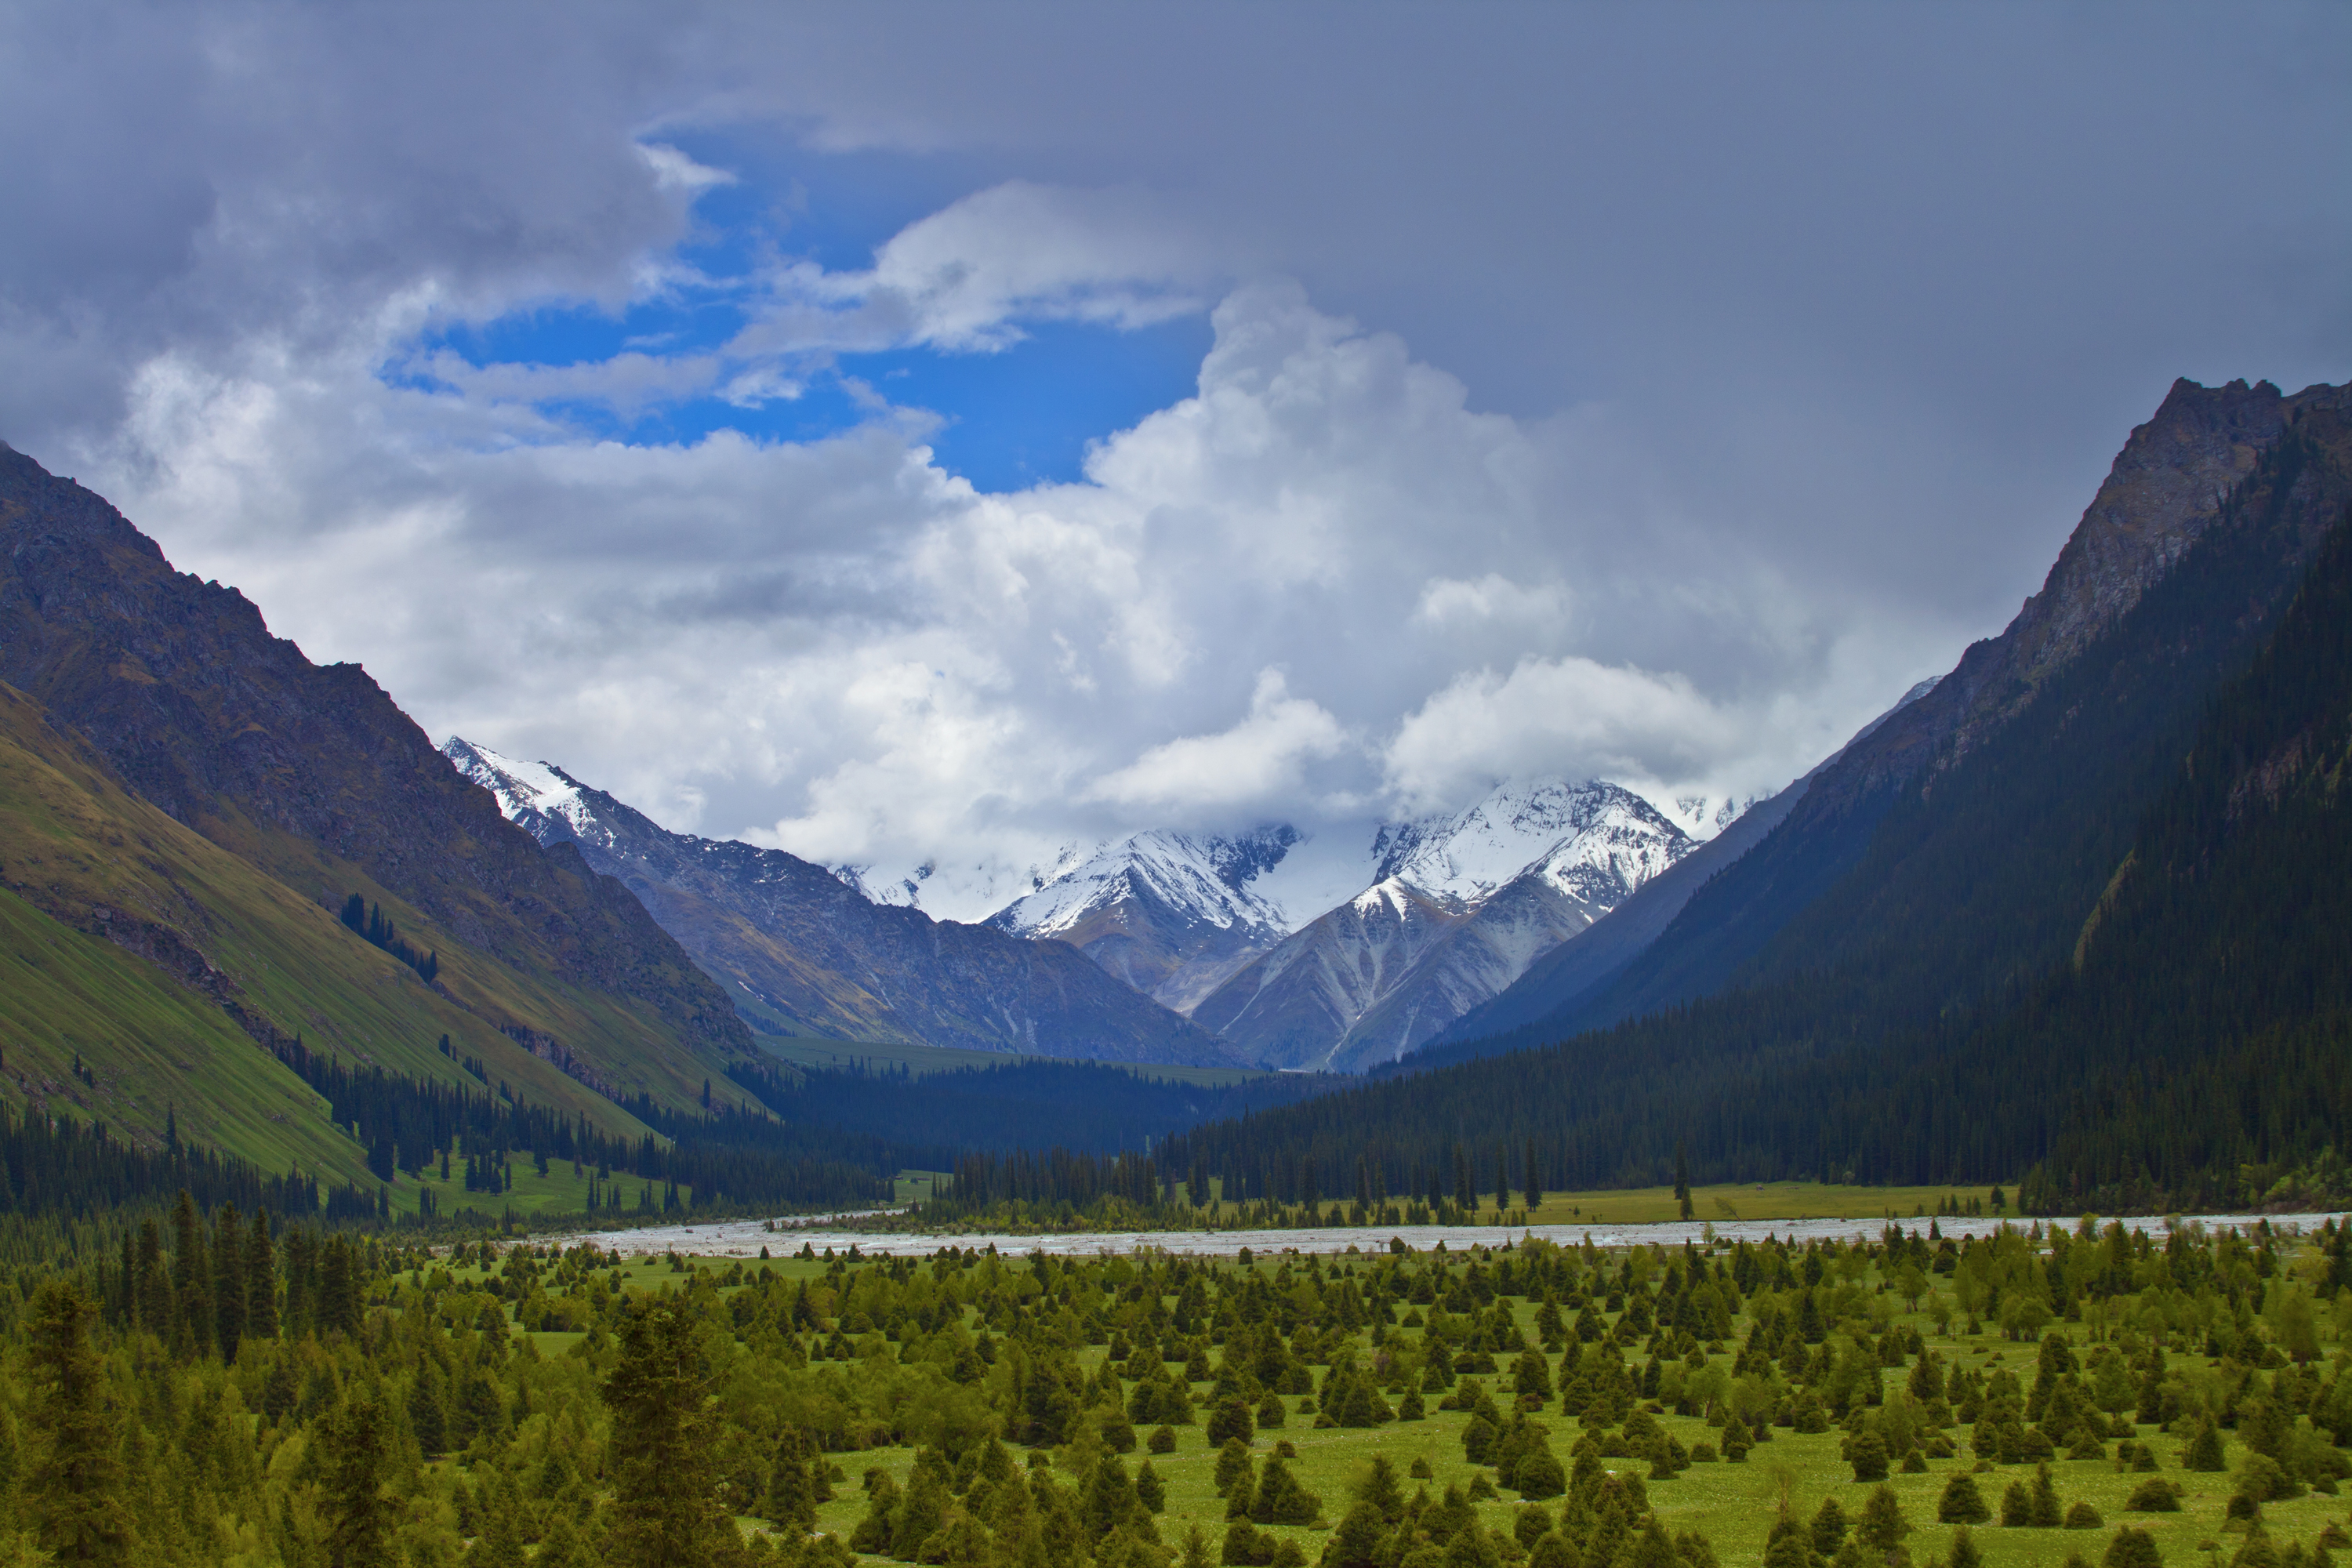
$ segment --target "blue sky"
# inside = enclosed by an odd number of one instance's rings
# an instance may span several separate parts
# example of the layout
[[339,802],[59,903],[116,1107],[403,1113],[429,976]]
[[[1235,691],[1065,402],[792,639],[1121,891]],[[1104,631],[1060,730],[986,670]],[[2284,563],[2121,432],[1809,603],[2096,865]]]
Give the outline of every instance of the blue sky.
[[[1088,446],[1192,394],[1212,335],[1205,310],[1134,327],[1043,319],[1020,325],[1018,341],[1004,349],[957,351],[921,346],[810,354],[796,367],[795,394],[748,401],[712,395],[657,399],[625,406],[581,397],[538,400],[533,406],[579,435],[636,445],[688,444],[727,428],[764,441],[814,442],[891,411],[920,411],[937,417],[925,437],[938,464],[989,493],[1079,479]],[[767,272],[779,261],[810,261],[832,274],[863,271],[891,236],[959,195],[952,162],[854,154],[782,163],[708,139],[678,149],[731,177],[696,196],[689,232],[667,257],[662,284],[616,310],[572,300],[534,301],[488,319],[436,321],[384,369],[391,384],[430,387],[437,380],[411,358],[452,353],[475,368],[595,366],[628,351],[665,359],[720,351],[755,320]]]

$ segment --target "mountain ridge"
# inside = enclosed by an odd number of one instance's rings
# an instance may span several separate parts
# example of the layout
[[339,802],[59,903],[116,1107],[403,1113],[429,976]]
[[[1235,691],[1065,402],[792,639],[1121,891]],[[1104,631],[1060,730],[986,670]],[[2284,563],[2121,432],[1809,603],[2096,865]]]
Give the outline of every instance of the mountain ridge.
[[1236,837],[1195,836],[1165,829],[1145,830],[1106,843],[1085,858],[1065,857],[1071,862],[989,918],[986,924],[1014,936],[1067,942],[1129,985],[1186,1016],[1238,968],[1286,936],[1289,927],[1284,910],[1250,891],[1250,884],[1278,863],[1300,835],[1286,825],[1276,825]]
[[676,833],[552,764],[522,763],[453,735],[441,747],[446,763],[491,794],[508,818],[551,848],[573,852],[627,888],[706,970],[784,1023],[819,1037],[890,1040],[1083,1059],[1157,1060],[1214,1066],[1244,1065],[1230,1049],[1101,969],[1072,946],[1026,942],[984,926],[937,921],[918,908],[869,900],[829,869],[775,849]]
[[1696,847],[1680,826],[1643,797],[1612,784],[1500,785],[1469,808],[1383,828],[1374,840],[1377,879],[1371,887],[1307,924],[1237,973],[1195,1009],[1194,1018],[1248,1050],[1283,1065],[1355,1068],[1404,1054],[1517,978],[1534,959],[1584,931],[1601,914]]
[[[451,774],[420,731],[358,666],[318,666],[269,631],[259,610],[235,590],[174,571],[159,547],[101,498],[0,444],[0,678],[39,706],[48,722],[86,741],[123,789],[318,909],[337,910],[352,892],[389,906],[412,939],[443,953],[438,989],[523,1050],[607,1096],[644,1092],[679,1110],[697,1104],[702,1081],[755,1047],[725,998],[621,887],[600,881],[576,856],[551,856],[504,821],[488,797]],[[387,1049],[415,1070],[433,1072],[438,1030]],[[282,1032],[300,1029],[299,1011],[269,1026]]]

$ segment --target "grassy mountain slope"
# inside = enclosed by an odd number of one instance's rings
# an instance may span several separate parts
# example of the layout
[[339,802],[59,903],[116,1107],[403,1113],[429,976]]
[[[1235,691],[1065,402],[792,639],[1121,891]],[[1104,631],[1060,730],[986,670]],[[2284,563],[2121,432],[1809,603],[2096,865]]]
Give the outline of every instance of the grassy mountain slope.
[[[282,1171],[285,1161],[263,1160],[271,1140],[246,1147],[244,1116],[226,1113],[233,1101],[271,1100],[279,1076],[323,1128],[323,1108],[254,1037],[304,1036],[312,1048],[467,1089],[479,1087],[436,1044],[443,1035],[531,1101],[583,1112],[615,1133],[638,1131],[635,1119],[503,1034],[451,985],[478,970],[491,987],[514,984],[510,972],[453,947],[436,986],[344,926],[333,914],[125,791],[89,744],[55,728],[26,696],[0,686],[0,879],[23,907],[16,917],[46,943],[26,951],[71,952],[81,999],[53,1014],[33,997],[50,983],[12,989],[7,1012],[16,1039],[47,1038],[60,1080],[74,1051],[122,1086],[109,1108],[89,1107],[129,1137],[161,1137],[167,1106],[178,1107],[184,1131]],[[211,1043],[200,1071],[156,1066],[152,1053],[180,1038]],[[429,945],[436,933],[395,900],[391,907],[410,934]],[[544,1008],[562,1003],[561,993],[510,999]],[[330,1132],[338,1159],[351,1147]]]
[[[190,1135],[278,1173],[296,1164],[337,1184],[363,1177],[363,1151],[329,1124],[325,1103],[299,1078],[265,1053],[217,1007],[138,956],[52,920],[12,891],[0,890],[0,1079],[9,1098],[40,1113],[105,1124],[117,1134],[151,1147],[163,1140],[167,1113],[175,1115]],[[77,1060],[86,1065],[95,1081],[86,1083],[71,1074]]]
[[[88,740],[130,792],[289,892],[316,918],[353,891],[383,903],[413,944],[439,951],[445,1002],[396,1012],[434,1026],[414,1034],[324,1005],[299,983],[281,986],[268,953],[250,952],[236,980],[268,1002],[279,1026],[335,1030],[352,1049],[391,1053],[430,1069],[437,1036],[502,1032],[588,1083],[684,1109],[697,1102],[702,1082],[755,1049],[727,998],[623,887],[593,874],[573,851],[546,852],[501,817],[489,795],[456,776],[424,735],[357,667],[316,668],[291,644],[270,637],[257,609],[232,590],[173,572],[156,547],[98,497],[0,447],[0,677],[42,705],[53,724]],[[166,921],[217,967],[229,967],[198,938],[198,921]],[[407,984],[387,958],[370,984],[383,996]],[[594,1096],[550,1085],[550,1101],[570,1092],[604,1116]],[[512,1079],[539,1079],[514,1056]]]

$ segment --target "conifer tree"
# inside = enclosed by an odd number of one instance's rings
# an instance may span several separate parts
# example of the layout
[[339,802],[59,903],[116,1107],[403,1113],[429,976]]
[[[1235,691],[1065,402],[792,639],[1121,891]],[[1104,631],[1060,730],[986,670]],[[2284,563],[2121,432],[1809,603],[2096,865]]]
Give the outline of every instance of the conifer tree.
[[246,1297],[245,1333],[248,1339],[274,1340],[279,1332],[275,1257],[267,1212],[257,1210],[254,1216],[249,1238],[244,1253]]
[[1531,1133],[1527,1139],[1523,1172],[1527,1209],[1531,1215],[1541,1205],[1543,1194],[1535,1139]]
[[679,1303],[662,1299],[633,1313],[621,1337],[620,1358],[603,1387],[614,1417],[614,1498],[610,1506],[612,1560],[634,1568],[693,1568],[731,1561],[740,1553],[740,1537],[715,1498],[712,1379],[703,1363],[695,1321]]
[[30,1367],[37,1384],[31,1418],[39,1454],[24,1488],[28,1514],[37,1522],[37,1542],[59,1563],[128,1563],[135,1558],[135,1541],[124,1496],[125,1478],[119,1454],[119,1423],[106,1394],[103,1362],[90,1342],[89,1326],[96,1309],[82,1296],[79,1283],[69,1279],[47,1284],[35,1299]]
[[200,1225],[191,1195],[183,1188],[172,1215],[175,1239],[173,1293],[177,1313],[173,1342],[175,1352],[186,1357],[202,1357],[213,1349],[212,1282]]
[[353,1399],[325,1428],[325,1476],[323,1509],[331,1522],[325,1544],[329,1568],[392,1568],[396,1560],[391,1540],[394,1506],[381,1484],[388,1450],[387,1423],[381,1405],[370,1398]]
[[214,1327],[222,1362],[233,1364],[245,1331],[247,1293],[240,1232],[240,1218],[235,1204],[224,1204],[215,1217],[213,1254],[215,1280]]
[[159,1227],[152,1218],[142,1222],[139,1233],[134,1291],[139,1326],[168,1342],[172,1334],[174,1317],[170,1278],[163,1259]]

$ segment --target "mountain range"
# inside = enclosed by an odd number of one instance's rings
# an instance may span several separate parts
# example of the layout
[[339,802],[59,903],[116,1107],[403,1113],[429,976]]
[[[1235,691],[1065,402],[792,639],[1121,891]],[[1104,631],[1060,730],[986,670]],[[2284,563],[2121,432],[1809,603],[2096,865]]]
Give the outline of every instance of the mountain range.
[[551,764],[520,762],[454,736],[441,749],[459,774],[488,790],[507,817],[552,851],[576,853],[588,866],[626,886],[704,970],[726,985],[741,1011],[773,1032],[850,1040],[891,1041],[1076,1058],[1233,1066],[1239,1060],[1229,1047],[1061,942],[1032,942],[988,926],[937,921],[915,907],[872,900],[828,869],[780,850],[672,832]]
[[1035,878],[1034,889],[990,917],[987,924],[1016,937],[1067,942],[1137,990],[1187,1016],[1238,968],[1286,937],[1291,924],[1281,908],[1251,889],[1253,882],[1277,865],[1300,836],[1287,825],[1276,825],[1239,837],[1201,836],[1161,830],[1129,835],[1083,857],[1068,856],[1053,875]]
[[1612,784],[1504,786],[1464,811],[1383,828],[1375,842],[1375,879],[1363,892],[1292,933],[1234,973],[1194,1008],[1193,1017],[1249,1054],[1276,1065],[1345,1070],[1399,1057],[1515,981],[1536,958],[1576,935],[1697,846],[1681,828],[1642,797]]

